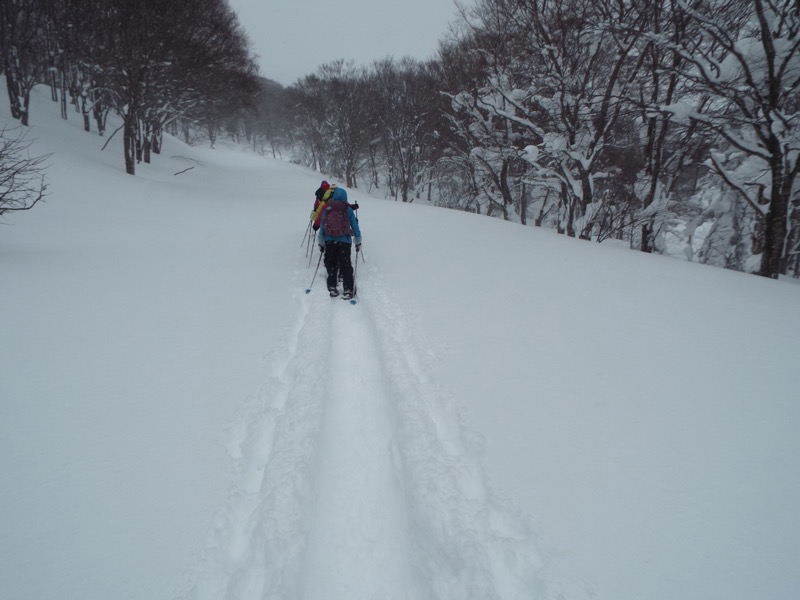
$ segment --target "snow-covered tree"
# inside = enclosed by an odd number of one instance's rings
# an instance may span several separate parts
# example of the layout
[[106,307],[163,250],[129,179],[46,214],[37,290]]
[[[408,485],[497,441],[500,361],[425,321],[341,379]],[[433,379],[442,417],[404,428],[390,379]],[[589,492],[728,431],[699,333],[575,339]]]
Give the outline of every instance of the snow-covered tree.
[[478,175],[475,162],[471,159],[471,151],[475,144],[469,129],[472,118],[463,104],[453,103],[453,97],[463,92],[476,96],[486,80],[488,66],[485,54],[481,50],[482,43],[477,39],[483,35],[483,31],[475,30],[467,34],[454,37],[441,42],[437,60],[431,66],[435,78],[438,82],[443,95],[449,102],[443,110],[443,121],[436,135],[438,161],[435,165],[434,174],[438,190],[437,202],[443,206],[480,213],[487,201],[478,182]]
[[526,168],[520,154],[536,135],[507,116],[516,110],[498,82],[508,83],[508,65],[512,57],[512,48],[521,41],[502,9],[508,8],[502,3],[482,3],[476,9],[470,32],[460,40],[442,48],[441,55],[445,63],[444,69],[457,72],[449,80],[451,126],[456,133],[456,140],[451,140],[449,151],[444,159],[447,173],[460,164],[463,173],[469,176],[470,184],[467,189],[478,210],[490,215],[496,212],[504,218],[524,222],[526,218],[526,207],[520,202],[526,196],[521,192],[522,178]]
[[708,166],[743,199],[756,218],[756,246],[761,255],[759,274],[773,279],[786,272],[789,262],[800,249],[791,245],[798,239],[793,203],[798,201],[798,175],[800,171],[800,10],[795,2],[787,0],[722,0],[681,6],[687,16],[696,24],[698,35],[675,42],[668,39],[659,40],[663,46],[675,52],[689,66],[679,72],[693,94],[709,99],[700,108],[689,106],[679,100],[661,108],[676,120],[704,127],[718,136],[718,142],[708,158]]
[[[516,170],[515,179],[531,186],[555,193],[559,197],[558,227],[569,235],[587,238],[598,235],[600,224],[608,221],[611,195],[598,193],[600,182],[611,177],[615,166],[607,149],[619,140],[623,129],[618,127],[623,110],[631,110],[624,100],[641,64],[639,53],[643,15],[636,2],[597,2],[585,0],[554,2],[547,0],[502,0],[497,2],[480,2],[473,14],[472,29],[485,32],[483,50],[488,57],[489,71],[486,82],[477,92],[457,95],[456,100],[465,110],[468,105],[474,118],[472,131],[481,135],[472,157],[489,168],[504,205],[511,204],[508,170]],[[527,164],[527,170],[515,166],[521,161]],[[625,29],[616,26],[622,21],[630,24]],[[517,186],[519,196],[524,188]]]

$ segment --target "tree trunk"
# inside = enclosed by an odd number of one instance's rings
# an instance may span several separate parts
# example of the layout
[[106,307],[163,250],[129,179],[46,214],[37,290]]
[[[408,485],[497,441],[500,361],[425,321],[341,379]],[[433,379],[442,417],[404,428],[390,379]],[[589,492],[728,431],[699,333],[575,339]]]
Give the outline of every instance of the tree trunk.
[[[588,207],[594,202],[593,191],[590,169],[585,169],[580,167],[582,194],[580,201],[581,216],[587,215]],[[591,233],[595,224],[594,219],[591,219],[581,232],[578,238],[584,240],[591,240]]]
[[557,208],[557,233],[564,235],[566,232],[564,222],[566,219],[566,215],[568,203],[568,199],[566,185],[562,182],[560,186],[559,204]]
[[148,132],[143,136],[142,145],[142,159],[144,163],[149,164],[151,163],[151,138]]
[[356,181],[355,166],[353,158],[346,158],[345,161],[345,170],[346,186],[350,188],[357,188]]
[[785,173],[781,155],[774,152],[771,164],[772,179],[769,208],[764,220],[764,246],[760,268],[758,275],[770,278],[777,279],[782,272],[781,268],[785,265],[784,257],[787,231],[787,222],[789,197],[791,193],[792,182],[790,180],[787,185],[786,179],[792,179]]
[[57,72],[57,68],[55,63],[51,58],[49,69],[49,83],[51,91],[51,98],[53,102],[58,102],[58,91]]
[[134,119],[136,118],[129,113],[124,116],[124,124],[123,128],[124,132],[123,141],[125,166],[127,175],[135,175],[135,151],[136,137]]
[[508,221],[508,207],[513,205],[513,198],[508,183],[509,160],[504,159],[501,169],[500,176],[500,190],[503,203],[502,209],[503,211],[503,219]]
[[216,126],[208,121],[207,126],[208,135],[210,143],[210,147],[213,149],[215,146],[216,137],[217,135]]
[[7,82],[7,88],[9,99],[9,105],[12,118],[19,120],[21,117],[21,109],[17,92],[17,85],[13,75],[7,67],[5,71]]
[[162,127],[157,127],[152,135],[152,140],[151,147],[153,154],[160,154],[162,149],[163,141],[163,131]]
[[652,253],[654,246],[653,234],[654,230],[654,225],[652,219],[650,222],[642,225],[641,230],[640,251],[648,253]]
[[569,204],[568,203],[568,208],[566,220],[566,234],[570,237],[575,237],[574,221],[575,217],[575,212],[577,201],[574,197],[570,195],[567,200]]
[[98,134],[102,137],[105,131],[104,122],[102,98],[101,94],[95,90],[91,93],[93,94],[92,99],[93,100],[92,113],[98,128]]
[[66,74],[62,68],[61,73],[61,85],[60,110],[61,118],[65,120],[67,119],[67,103],[66,99],[67,95],[67,89]]
[[26,90],[23,99],[23,106],[20,120],[22,125],[27,126],[29,125],[29,117],[30,95],[30,90]]
[[90,132],[90,123],[91,123],[86,92],[84,91],[81,95],[81,106],[80,106],[84,129],[85,132]]

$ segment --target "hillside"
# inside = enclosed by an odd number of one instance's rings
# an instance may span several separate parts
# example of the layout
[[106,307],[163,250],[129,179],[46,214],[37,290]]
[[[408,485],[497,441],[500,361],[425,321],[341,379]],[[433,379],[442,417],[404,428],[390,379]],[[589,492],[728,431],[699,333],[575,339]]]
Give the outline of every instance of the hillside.
[[399,204],[347,190],[359,204],[365,258],[357,270],[360,303],[355,306],[325,296],[319,275],[307,296],[316,261],[300,244],[320,175],[294,165],[261,158],[236,148],[192,148],[168,138],[163,156],[127,177],[118,146],[82,132],[77,118],[65,122],[43,92],[32,107],[34,152],[52,152],[48,203],[6,219],[0,230],[0,403],[0,588],[9,600],[187,598],[438,598],[547,598],[619,600],[787,600],[799,589],[800,496],[800,372],[798,365],[800,286],[577,240],[484,217],[414,204]]

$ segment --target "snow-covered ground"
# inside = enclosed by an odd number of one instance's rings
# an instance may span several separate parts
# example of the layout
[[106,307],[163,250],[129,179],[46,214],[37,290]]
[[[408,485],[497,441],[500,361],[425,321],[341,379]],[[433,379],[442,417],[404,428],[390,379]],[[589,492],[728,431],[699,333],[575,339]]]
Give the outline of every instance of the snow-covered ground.
[[[612,244],[590,244],[488,218],[415,204],[404,205],[347,190],[359,202],[365,261],[358,263],[359,305],[328,299],[320,275],[307,295],[316,264],[301,243],[320,174],[233,148],[190,148],[171,138],[153,165],[140,165],[136,178],[124,175],[118,142],[83,133],[76,115],[65,122],[43,92],[31,107],[35,153],[52,152],[49,202],[0,223],[0,597],[11,600],[274,599],[363,599],[790,600],[800,591],[800,367],[800,286],[634,252]],[[10,123],[6,104],[1,105],[0,122]]]

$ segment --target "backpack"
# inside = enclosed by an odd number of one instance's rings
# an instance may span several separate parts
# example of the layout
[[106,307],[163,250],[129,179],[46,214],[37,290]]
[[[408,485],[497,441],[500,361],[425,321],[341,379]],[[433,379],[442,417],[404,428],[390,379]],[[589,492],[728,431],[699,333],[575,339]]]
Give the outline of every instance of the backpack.
[[325,219],[324,220],[324,231],[325,235],[333,237],[339,237],[349,235],[354,235],[350,222],[348,211],[348,204],[344,201],[328,202],[324,210]]

